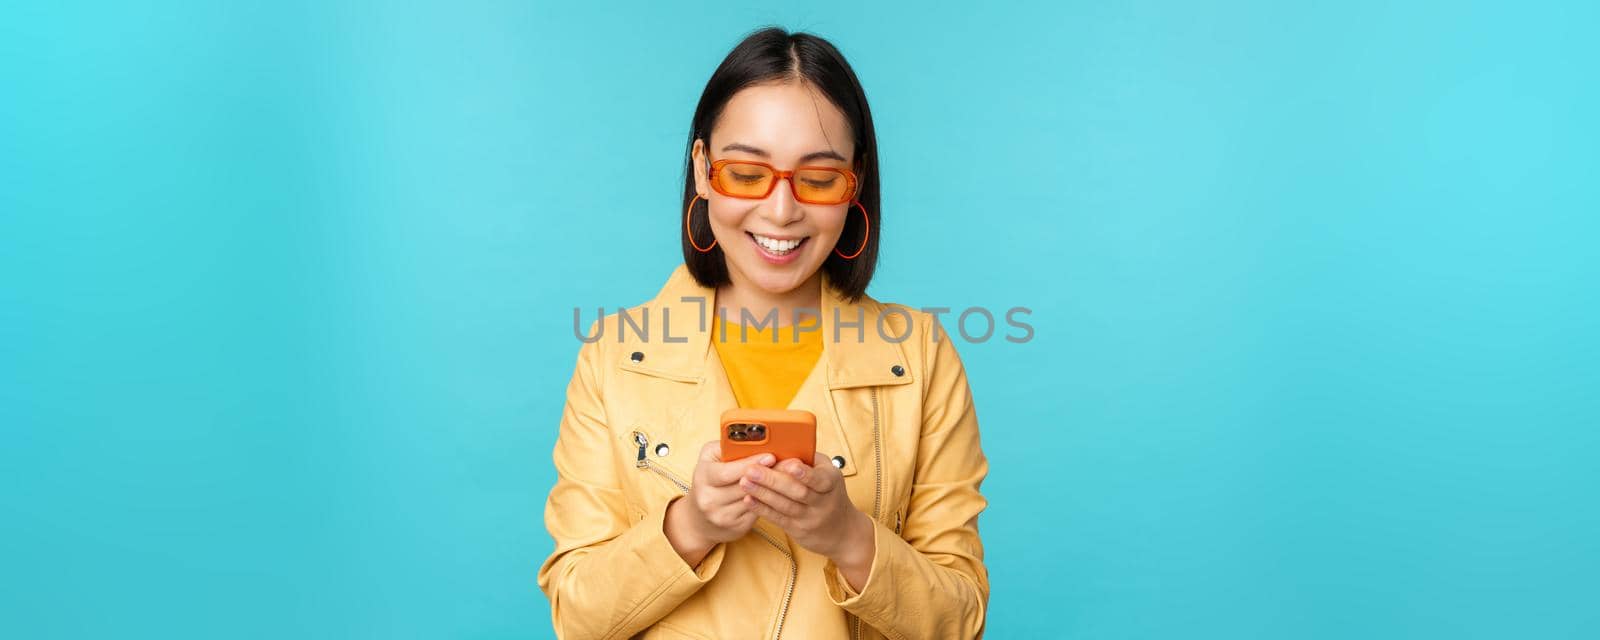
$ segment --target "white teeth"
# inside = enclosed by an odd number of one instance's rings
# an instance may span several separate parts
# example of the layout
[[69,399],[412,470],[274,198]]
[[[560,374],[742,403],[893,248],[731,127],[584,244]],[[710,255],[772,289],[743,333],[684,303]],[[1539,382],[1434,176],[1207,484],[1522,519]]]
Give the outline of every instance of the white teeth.
[[793,240],[779,240],[755,234],[751,234],[762,247],[775,254],[782,255],[791,251],[801,243],[801,239]]

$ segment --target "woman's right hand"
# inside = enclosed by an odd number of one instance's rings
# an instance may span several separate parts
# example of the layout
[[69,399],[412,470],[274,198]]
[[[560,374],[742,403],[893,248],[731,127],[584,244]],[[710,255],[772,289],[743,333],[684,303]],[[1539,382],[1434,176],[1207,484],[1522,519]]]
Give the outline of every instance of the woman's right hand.
[[735,540],[745,535],[756,521],[757,515],[744,499],[746,493],[738,484],[746,469],[752,465],[773,466],[776,461],[774,454],[766,453],[729,462],[720,461],[720,442],[714,440],[703,445],[694,470],[691,487],[687,495],[673,500],[668,507],[664,524],[664,532],[675,551],[693,568],[718,544]]

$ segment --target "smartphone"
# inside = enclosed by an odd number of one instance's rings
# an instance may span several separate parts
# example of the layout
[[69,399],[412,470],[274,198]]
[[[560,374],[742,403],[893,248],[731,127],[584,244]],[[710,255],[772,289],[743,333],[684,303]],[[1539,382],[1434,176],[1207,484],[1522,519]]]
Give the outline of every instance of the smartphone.
[[721,458],[725,462],[763,453],[773,453],[778,460],[797,458],[809,466],[814,460],[816,433],[816,418],[811,412],[802,410],[737,408],[725,411],[721,417]]

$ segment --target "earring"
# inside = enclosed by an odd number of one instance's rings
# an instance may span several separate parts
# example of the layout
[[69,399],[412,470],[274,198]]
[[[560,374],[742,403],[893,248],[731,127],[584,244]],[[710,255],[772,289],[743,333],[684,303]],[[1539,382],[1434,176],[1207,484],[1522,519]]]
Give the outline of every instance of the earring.
[[850,204],[856,207],[860,207],[863,215],[864,223],[864,230],[861,245],[854,253],[847,255],[839,251],[837,247],[833,251],[843,259],[853,259],[859,255],[865,249],[870,233],[870,218],[864,206],[859,201],[853,200]]
[[717,242],[715,237],[710,245],[702,248],[695,241],[692,231],[692,225],[690,224],[693,208],[696,201],[704,199],[697,194],[691,201],[686,211],[685,220],[685,230],[690,243],[698,252],[703,253],[710,252],[716,246]]

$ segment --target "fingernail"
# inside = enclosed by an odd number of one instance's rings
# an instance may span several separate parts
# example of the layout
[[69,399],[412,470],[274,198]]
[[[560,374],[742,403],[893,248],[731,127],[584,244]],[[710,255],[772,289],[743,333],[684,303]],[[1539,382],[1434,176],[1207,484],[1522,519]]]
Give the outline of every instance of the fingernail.
[[800,467],[795,467],[789,472],[792,476],[798,479],[803,475],[803,471]]
[[761,477],[761,469],[753,467],[748,470],[746,475],[748,480],[753,481],[758,481]]
[[761,458],[761,463],[765,465],[772,465],[775,461],[775,457],[771,454],[763,454]]

